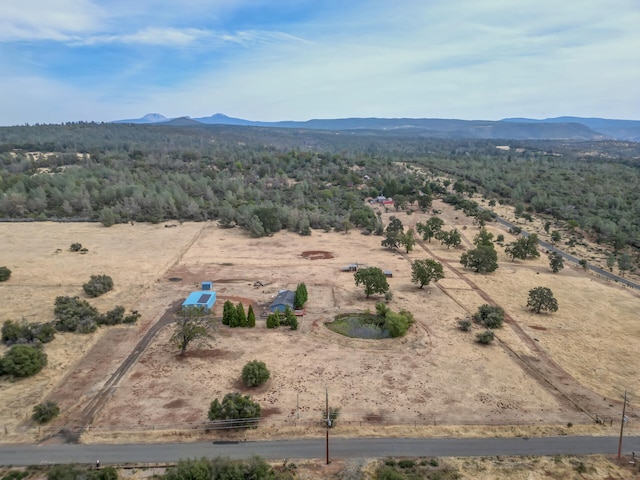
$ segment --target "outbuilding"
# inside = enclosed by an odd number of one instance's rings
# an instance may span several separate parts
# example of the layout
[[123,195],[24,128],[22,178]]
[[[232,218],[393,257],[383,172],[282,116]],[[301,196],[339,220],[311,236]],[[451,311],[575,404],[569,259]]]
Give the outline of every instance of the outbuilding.
[[212,290],[191,292],[182,305],[182,308],[197,307],[202,307],[209,312],[213,307],[216,301],[216,292]]
[[290,290],[281,290],[271,303],[270,308],[270,312],[284,312],[287,306],[293,310],[294,308],[295,296],[295,292]]

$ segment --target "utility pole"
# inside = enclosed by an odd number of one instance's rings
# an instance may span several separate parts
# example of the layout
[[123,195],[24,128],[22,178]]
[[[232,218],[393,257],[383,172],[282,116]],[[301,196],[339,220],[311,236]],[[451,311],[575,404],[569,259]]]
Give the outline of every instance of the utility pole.
[[622,413],[621,424],[619,441],[617,458],[618,462],[619,463],[621,456],[622,442],[624,425],[625,423],[625,414],[627,399],[627,392],[625,389],[624,395],[624,399]]
[[328,395],[328,387],[326,387],[326,465],[330,464],[329,455],[329,429],[331,426],[331,421],[329,412]]

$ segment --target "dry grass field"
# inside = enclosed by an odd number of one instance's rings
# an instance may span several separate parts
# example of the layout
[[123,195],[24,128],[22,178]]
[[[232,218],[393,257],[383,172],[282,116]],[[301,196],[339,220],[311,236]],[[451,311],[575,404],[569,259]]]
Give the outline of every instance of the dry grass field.
[[[320,434],[327,390],[331,405],[342,408],[335,434],[442,435],[525,434],[582,432],[615,435],[620,425],[608,423],[620,416],[622,390],[633,388],[640,365],[640,326],[637,319],[639,293],[599,279],[572,265],[553,275],[543,254],[540,259],[511,262],[498,246],[500,269],[485,276],[463,269],[458,261],[463,249],[448,249],[435,242],[418,244],[410,254],[383,249],[378,236],[314,231],[310,238],[287,232],[255,240],[239,229],[222,229],[213,223],[181,224],[172,229],[161,225],[118,225],[108,229],[96,224],[0,224],[0,263],[14,271],[11,280],[0,285],[0,319],[50,321],[56,295],[84,295],[81,286],[92,274],[111,274],[117,288],[92,302],[102,311],[119,304],[143,313],[137,326],[104,328],[89,336],[63,334],[45,346],[50,365],[33,379],[0,382],[0,425],[6,426],[0,441],[24,441],[38,436],[27,420],[33,406],[46,398],[57,400],[63,410],[55,426],[76,420],[86,404],[98,394],[153,324],[182,301],[201,281],[212,280],[218,297],[213,315],[220,317],[225,299],[253,305],[259,316],[256,329],[229,329],[217,320],[210,347],[190,348],[183,358],[169,342],[173,327],[163,327],[110,391],[108,401],[98,409],[84,441],[154,440],[198,437],[202,432],[184,430],[186,425],[203,425],[210,401],[234,390],[249,394],[262,405],[264,419],[260,428],[241,434],[250,438]],[[390,309],[412,311],[417,322],[403,339],[353,340],[329,331],[323,324],[339,313],[373,310],[381,297],[366,298],[361,287],[356,287],[352,275],[340,269],[350,263],[392,270]],[[266,329],[263,312],[280,289],[294,289],[300,281],[308,285],[309,301],[298,331]],[[479,328],[465,334],[456,324],[489,301],[504,307],[509,320],[492,345],[484,347],[473,341]],[[434,257],[445,265],[445,279],[421,289],[411,283],[411,259]],[[558,313],[535,315],[525,308],[528,291],[535,286],[551,287],[560,305]],[[270,381],[256,389],[246,389],[239,380],[243,364],[254,359],[264,361],[271,372]],[[438,202],[446,228],[459,228],[467,249],[479,229],[469,218]],[[395,213],[407,227],[427,218],[420,213],[384,212],[385,222]],[[67,251],[72,242],[80,242],[90,250],[85,256]],[[493,223],[488,229],[510,241],[513,237]],[[637,397],[632,396],[629,414],[636,419]],[[606,419],[606,425],[595,425],[592,416]],[[328,252],[321,256],[304,252]]]

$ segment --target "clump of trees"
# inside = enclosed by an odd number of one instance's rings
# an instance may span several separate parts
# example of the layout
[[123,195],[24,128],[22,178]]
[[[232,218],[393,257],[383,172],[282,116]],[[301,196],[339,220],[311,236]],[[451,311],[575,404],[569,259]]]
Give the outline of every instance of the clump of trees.
[[9,280],[12,272],[11,271],[8,267],[4,266],[3,266],[1,267],[0,268],[0,282],[3,282]]
[[527,303],[527,307],[537,313],[544,311],[554,312],[558,310],[558,303],[549,287],[536,287],[530,290]]
[[194,343],[200,346],[204,346],[208,345],[208,340],[213,338],[209,331],[211,324],[208,313],[203,307],[197,306],[189,306],[181,309],[177,316],[175,329],[169,341],[175,344],[180,350],[180,355],[184,356],[189,345]]
[[1,334],[1,339],[4,344],[8,346],[15,344],[23,344],[46,343],[52,341],[55,336],[56,329],[52,323],[28,323],[25,319],[18,323],[8,320],[3,323]]
[[46,402],[40,403],[33,407],[32,417],[31,417],[33,421],[39,424],[44,424],[48,422],[54,418],[60,413],[60,409],[57,403],[48,399]]
[[431,243],[431,239],[441,230],[444,225],[444,221],[440,218],[436,216],[431,216],[425,223],[417,222],[416,227],[417,232],[421,234],[423,239]]
[[256,320],[254,311],[252,305],[250,305],[247,313],[245,313],[243,302],[239,302],[235,306],[231,301],[227,300],[223,306],[223,310],[222,323],[233,328],[240,327],[251,328],[255,327]]
[[261,408],[259,404],[253,401],[250,397],[237,392],[226,394],[221,402],[217,399],[211,402],[208,414],[209,421],[219,422],[218,427],[234,429],[247,428],[253,428],[257,427],[261,413]]
[[124,307],[118,306],[104,314],[100,314],[96,308],[91,305],[85,300],[80,299],[79,297],[60,296],[55,299],[54,314],[55,319],[54,324],[56,330],[61,331],[84,333],[90,333],[95,331],[99,325],[133,324],[141,317],[140,313],[134,310],[126,316]]
[[383,294],[388,291],[390,287],[382,270],[377,267],[358,268],[358,271],[354,273],[354,278],[356,286],[363,285],[367,299],[371,295],[375,293]]
[[244,365],[242,372],[242,379],[246,386],[250,387],[254,387],[264,384],[270,377],[270,373],[264,362],[254,360]]
[[489,329],[495,329],[502,328],[504,320],[504,311],[501,307],[484,304],[479,307],[477,312],[473,316],[476,323],[480,324]]
[[106,275],[91,275],[90,280],[83,285],[83,289],[88,296],[93,297],[97,297],[102,295],[113,289],[114,285],[113,280],[110,276]]
[[267,328],[277,328],[280,326],[289,326],[291,330],[297,330],[298,326],[299,326],[297,317],[292,309],[287,305],[285,308],[284,312],[279,312],[277,311],[273,312],[267,316],[266,323]]
[[432,281],[436,282],[444,277],[443,265],[439,262],[433,259],[427,258],[429,259],[421,259],[415,260],[412,264],[412,283],[418,284],[420,289],[425,285],[427,285]]
[[20,378],[32,376],[41,371],[47,364],[47,356],[40,346],[24,345],[13,345],[4,355],[0,361],[0,375],[2,374]]

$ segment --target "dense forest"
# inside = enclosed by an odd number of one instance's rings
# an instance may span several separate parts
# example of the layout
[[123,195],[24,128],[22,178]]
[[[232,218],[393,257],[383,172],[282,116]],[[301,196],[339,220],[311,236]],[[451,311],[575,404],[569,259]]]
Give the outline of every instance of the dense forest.
[[158,222],[166,220],[217,220],[224,226],[240,225],[257,237],[286,229],[309,235],[312,229],[344,229],[352,226],[369,231],[379,230],[378,219],[363,199],[381,194],[395,198],[399,207],[444,190],[434,177],[445,174],[459,194],[478,192],[497,201],[515,205],[525,212],[542,214],[571,224],[591,233],[598,242],[640,247],[640,144],[629,142],[582,142],[436,139],[393,131],[323,131],[229,126],[175,127],[152,125],[74,123],[62,125],[41,125],[0,128],[0,218],[7,220],[90,220],[109,225],[122,222]]

